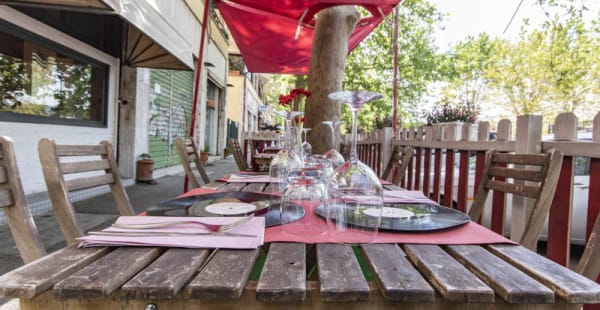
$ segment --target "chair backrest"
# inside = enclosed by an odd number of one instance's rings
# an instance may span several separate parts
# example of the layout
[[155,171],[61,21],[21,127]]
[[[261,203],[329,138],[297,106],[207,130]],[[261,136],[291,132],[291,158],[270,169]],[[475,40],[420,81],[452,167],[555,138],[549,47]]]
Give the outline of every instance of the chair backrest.
[[[112,145],[110,142],[104,141],[96,145],[57,145],[53,139],[43,138],[38,142],[38,148],[41,165],[50,198],[52,202],[54,212],[60,225],[61,230],[68,244],[76,243],[76,238],[82,236],[83,232],[76,217],[74,208],[69,198],[69,192],[96,187],[103,185],[108,185],[113,196],[120,215],[133,216],[134,212],[120,179]],[[64,175],[71,175],[67,180]],[[76,174],[85,173],[82,175]]]
[[230,138],[229,141],[230,148],[235,160],[239,170],[241,171],[245,171],[249,170],[249,166],[245,158],[242,150],[238,140],[234,138]]
[[202,187],[200,183],[193,172],[192,163],[194,163],[205,185],[210,182],[210,181],[198,154],[198,150],[195,143],[192,138],[187,138],[177,137],[175,140],[176,147],[182,164],[189,181],[192,185],[193,188],[197,188]]
[[590,279],[595,281],[599,281],[600,275],[600,212],[597,217],[591,233],[587,242],[583,253],[576,268],[577,272]]
[[46,255],[46,251],[42,243],[32,216],[26,204],[25,197],[16,161],[13,143],[11,139],[4,136],[0,136],[0,206],[3,210],[18,250],[24,262],[28,263]]
[[552,149],[544,154],[513,154],[501,153],[495,150],[487,151],[484,172],[472,206],[468,213],[472,220],[478,220],[482,214],[489,190],[493,190],[533,199],[534,203],[532,208],[528,211],[525,228],[522,236],[518,243],[530,249],[535,250],[552,202],[556,188],[562,163],[563,155],[561,151]]
[[402,178],[404,176],[409,164],[413,157],[413,148],[410,146],[401,147],[403,146],[396,145],[393,149],[392,153],[384,171],[382,175],[382,179],[387,179],[389,175],[394,167],[396,168],[395,174],[392,183],[399,185]]

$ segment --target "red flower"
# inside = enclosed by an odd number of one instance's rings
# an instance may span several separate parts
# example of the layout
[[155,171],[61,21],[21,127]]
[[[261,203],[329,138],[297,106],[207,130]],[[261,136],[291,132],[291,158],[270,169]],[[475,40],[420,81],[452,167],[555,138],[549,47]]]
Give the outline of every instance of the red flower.
[[289,95],[280,95],[279,98],[279,104],[283,106],[289,105],[297,96],[302,95],[306,96],[307,97],[311,96],[312,93],[310,91],[303,89],[296,88],[291,91]]

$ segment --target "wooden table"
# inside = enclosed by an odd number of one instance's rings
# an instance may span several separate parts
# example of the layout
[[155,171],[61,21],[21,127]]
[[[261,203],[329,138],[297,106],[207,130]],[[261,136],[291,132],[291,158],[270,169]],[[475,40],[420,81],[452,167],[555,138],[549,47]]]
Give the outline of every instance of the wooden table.
[[[372,271],[373,279],[369,281],[364,276],[351,245],[327,244],[310,245],[295,243],[272,243],[255,250],[216,250],[169,248],[96,248],[80,249],[68,247],[0,277],[0,293],[6,296],[21,298],[21,309],[142,309],[151,303],[161,309],[231,308],[236,309],[287,309],[291,307],[318,309],[392,309],[405,308],[414,309],[565,308],[578,308],[580,303],[600,303],[600,285],[518,245],[477,245],[447,246],[408,244],[378,244],[360,245],[358,249]],[[266,184],[224,183],[212,183],[207,186],[222,190],[268,191]],[[257,280],[248,279],[259,257],[265,257],[264,264]]]

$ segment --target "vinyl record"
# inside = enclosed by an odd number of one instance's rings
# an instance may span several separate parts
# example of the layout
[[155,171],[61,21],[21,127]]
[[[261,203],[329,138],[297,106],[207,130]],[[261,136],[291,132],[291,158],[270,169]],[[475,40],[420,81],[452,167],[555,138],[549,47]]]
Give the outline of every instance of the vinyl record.
[[[177,198],[163,202],[159,206],[150,207],[147,211],[147,215],[152,216],[196,216],[203,217],[226,216],[246,216],[252,214],[265,217],[266,227],[274,226],[281,224],[280,220],[279,211],[280,196],[266,193],[244,192],[218,192],[216,193],[199,195]],[[305,214],[301,214],[296,220],[301,219]]]
[[[457,210],[441,206],[429,204],[385,204],[382,213],[382,217],[379,230],[410,232],[429,231],[440,230],[462,225],[468,223],[470,220],[469,216]],[[366,208],[357,213],[346,213],[344,217],[347,223],[351,225],[373,227],[376,222],[367,220],[377,211]],[[339,211],[343,205],[342,203],[336,203],[329,206],[334,211],[330,213],[334,216],[334,221],[341,217]],[[316,214],[322,217],[326,216],[324,207],[321,205],[315,209]]]

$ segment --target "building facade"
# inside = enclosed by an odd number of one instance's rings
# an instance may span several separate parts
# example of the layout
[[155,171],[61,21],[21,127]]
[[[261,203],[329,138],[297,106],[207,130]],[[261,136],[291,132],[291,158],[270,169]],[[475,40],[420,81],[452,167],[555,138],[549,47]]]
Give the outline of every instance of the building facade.
[[[174,137],[189,135],[196,67],[200,42],[201,20],[204,8],[202,1],[181,0],[165,1],[150,0],[44,1],[0,1],[0,135],[10,136],[15,142],[16,155],[25,192],[31,194],[46,191],[38,156],[37,143],[43,137],[53,138],[60,144],[95,144],[103,140],[111,141],[115,146],[121,176],[126,179],[135,176],[135,162],[141,153],[149,153],[155,157],[159,168],[180,164],[174,150]],[[228,79],[227,33],[215,14],[211,14],[211,20],[204,51],[199,81],[199,98],[196,113],[195,138],[198,145],[207,147],[212,154],[221,154],[226,142],[227,122],[225,117]]]

